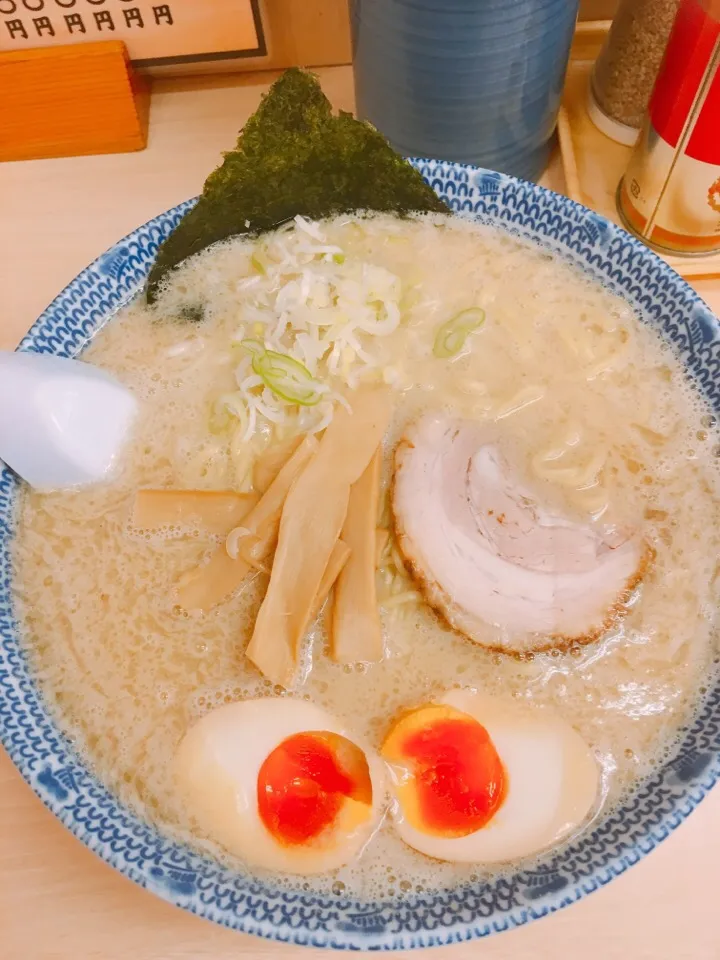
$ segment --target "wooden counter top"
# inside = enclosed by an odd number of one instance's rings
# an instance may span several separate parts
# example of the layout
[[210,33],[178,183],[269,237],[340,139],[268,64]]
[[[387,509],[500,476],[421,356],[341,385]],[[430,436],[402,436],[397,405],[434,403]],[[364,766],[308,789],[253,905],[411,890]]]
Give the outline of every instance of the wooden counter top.
[[[55,294],[100,252],[145,220],[197,192],[273,78],[259,75],[156,82],[152,100],[148,149],[141,153],[0,164],[0,348],[12,348]],[[0,960],[214,960],[321,955],[236,934],[175,908],[145,892],[101,862],[66,831],[40,803],[0,749]],[[538,922],[483,942],[432,951],[428,956],[442,960],[576,960],[720,960],[720,936],[716,911],[720,877],[720,792],[718,788],[660,848],[610,885],[571,908]],[[352,109],[352,77],[349,67],[320,70],[324,88],[337,107]],[[720,280],[695,285],[716,312],[720,314]],[[562,190],[556,162],[543,182]]]

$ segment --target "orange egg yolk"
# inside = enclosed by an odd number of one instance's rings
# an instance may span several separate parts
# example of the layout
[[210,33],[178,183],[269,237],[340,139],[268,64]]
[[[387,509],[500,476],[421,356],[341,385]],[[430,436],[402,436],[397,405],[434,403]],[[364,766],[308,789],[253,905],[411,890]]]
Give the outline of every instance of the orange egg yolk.
[[430,705],[408,714],[396,723],[383,745],[382,755],[399,773],[396,792],[405,816],[412,825],[423,832],[450,838],[466,836],[486,825],[501,806],[506,792],[506,774],[499,756],[486,729],[474,718],[450,706]]
[[307,844],[333,826],[345,806],[350,802],[361,805],[361,815],[350,820],[365,819],[369,816],[372,799],[372,786],[366,757],[362,750],[344,737],[323,731],[297,733],[282,741],[266,758],[258,774],[257,793],[259,815],[266,829],[281,843],[288,846]]

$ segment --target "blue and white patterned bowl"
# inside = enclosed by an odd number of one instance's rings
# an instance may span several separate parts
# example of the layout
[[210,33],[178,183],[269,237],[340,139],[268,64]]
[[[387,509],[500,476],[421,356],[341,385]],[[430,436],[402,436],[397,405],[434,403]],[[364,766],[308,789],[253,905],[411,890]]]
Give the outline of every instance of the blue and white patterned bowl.
[[[370,903],[306,893],[289,893],[239,874],[171,840],[130,813],[85,767],[53,720],[33,679],[18,636],[11,596],[10,543],[14,532],[17,480],[6,468],[0,475],[0,737],[16,766],[45,804],[87,846],[126,876],[171,902],[226,926],[277,940],[318,947],[402,949],[460,942],[518,926],[572,903],[611,880],[649,852],[691,812],[720,776],[720,684],[709,691],[694,722],[685,730],[678,754],[616,810],[570,847],[538,868],[490,883],[471,884],[451,890]],[[720,412],[720,325],[701,299],[666,264],[620,228],[570,200],[528,183],[468,166],[432,161],[413,161],[434,188],[454,208],[558,252],[626,298],[646,321],[669,341],[715,410]],[[148,222],[111,248],[68,285],[37,321],[19,349],[75,356],[98,327],[142,286],[159,245],[194,202],[188,201]]]

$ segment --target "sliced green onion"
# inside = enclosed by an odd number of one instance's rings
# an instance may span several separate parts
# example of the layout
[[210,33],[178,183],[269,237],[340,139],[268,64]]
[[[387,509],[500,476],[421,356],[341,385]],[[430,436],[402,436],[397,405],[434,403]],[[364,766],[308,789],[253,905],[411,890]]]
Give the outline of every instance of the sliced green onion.
[[342,253],[335,253],[332,258],[335,263],[339,265],[343,264],[346,259],[345,255]]
[[437,358],[446,359],[456,356],[462,349],[469,334],[480,328],[485,320],[485,311],[480,308],[470,308],[460,312],[438,328],[434,342],[433,353]]
[[251,338],[247,338],[240,341],[240,346],[254,358],[264,355],[266,351],[264,343],[259,340]]
[[243,345],[252,356],[252,368],[270,390],[282,399],[303,406],[313,406],[319,402],[323,393],[318,382],[303,364],[286,354],[268,350],[258,340],[243,340]]
[[264,356],[253,359],[252,364],[254,370],[274,393],[287,401],[305,406],[317,405],[323,393],[318,389],[320,385],[312,376],[309,370],[301,363],[288,355],[267,350]]

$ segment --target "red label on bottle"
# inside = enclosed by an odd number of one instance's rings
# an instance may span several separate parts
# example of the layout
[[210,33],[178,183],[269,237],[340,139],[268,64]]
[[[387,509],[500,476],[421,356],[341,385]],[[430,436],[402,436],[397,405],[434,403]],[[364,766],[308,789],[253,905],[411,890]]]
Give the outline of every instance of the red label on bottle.
[[[674,148],[677,144],[720,40],[720,19],[713,17],[699,0],[683,0],[677,15],[650,102],[649,111],[653,127],[662,138]],[[685,151],[688,156],[709,163],[720,163],[720,71],[717,71]]]

